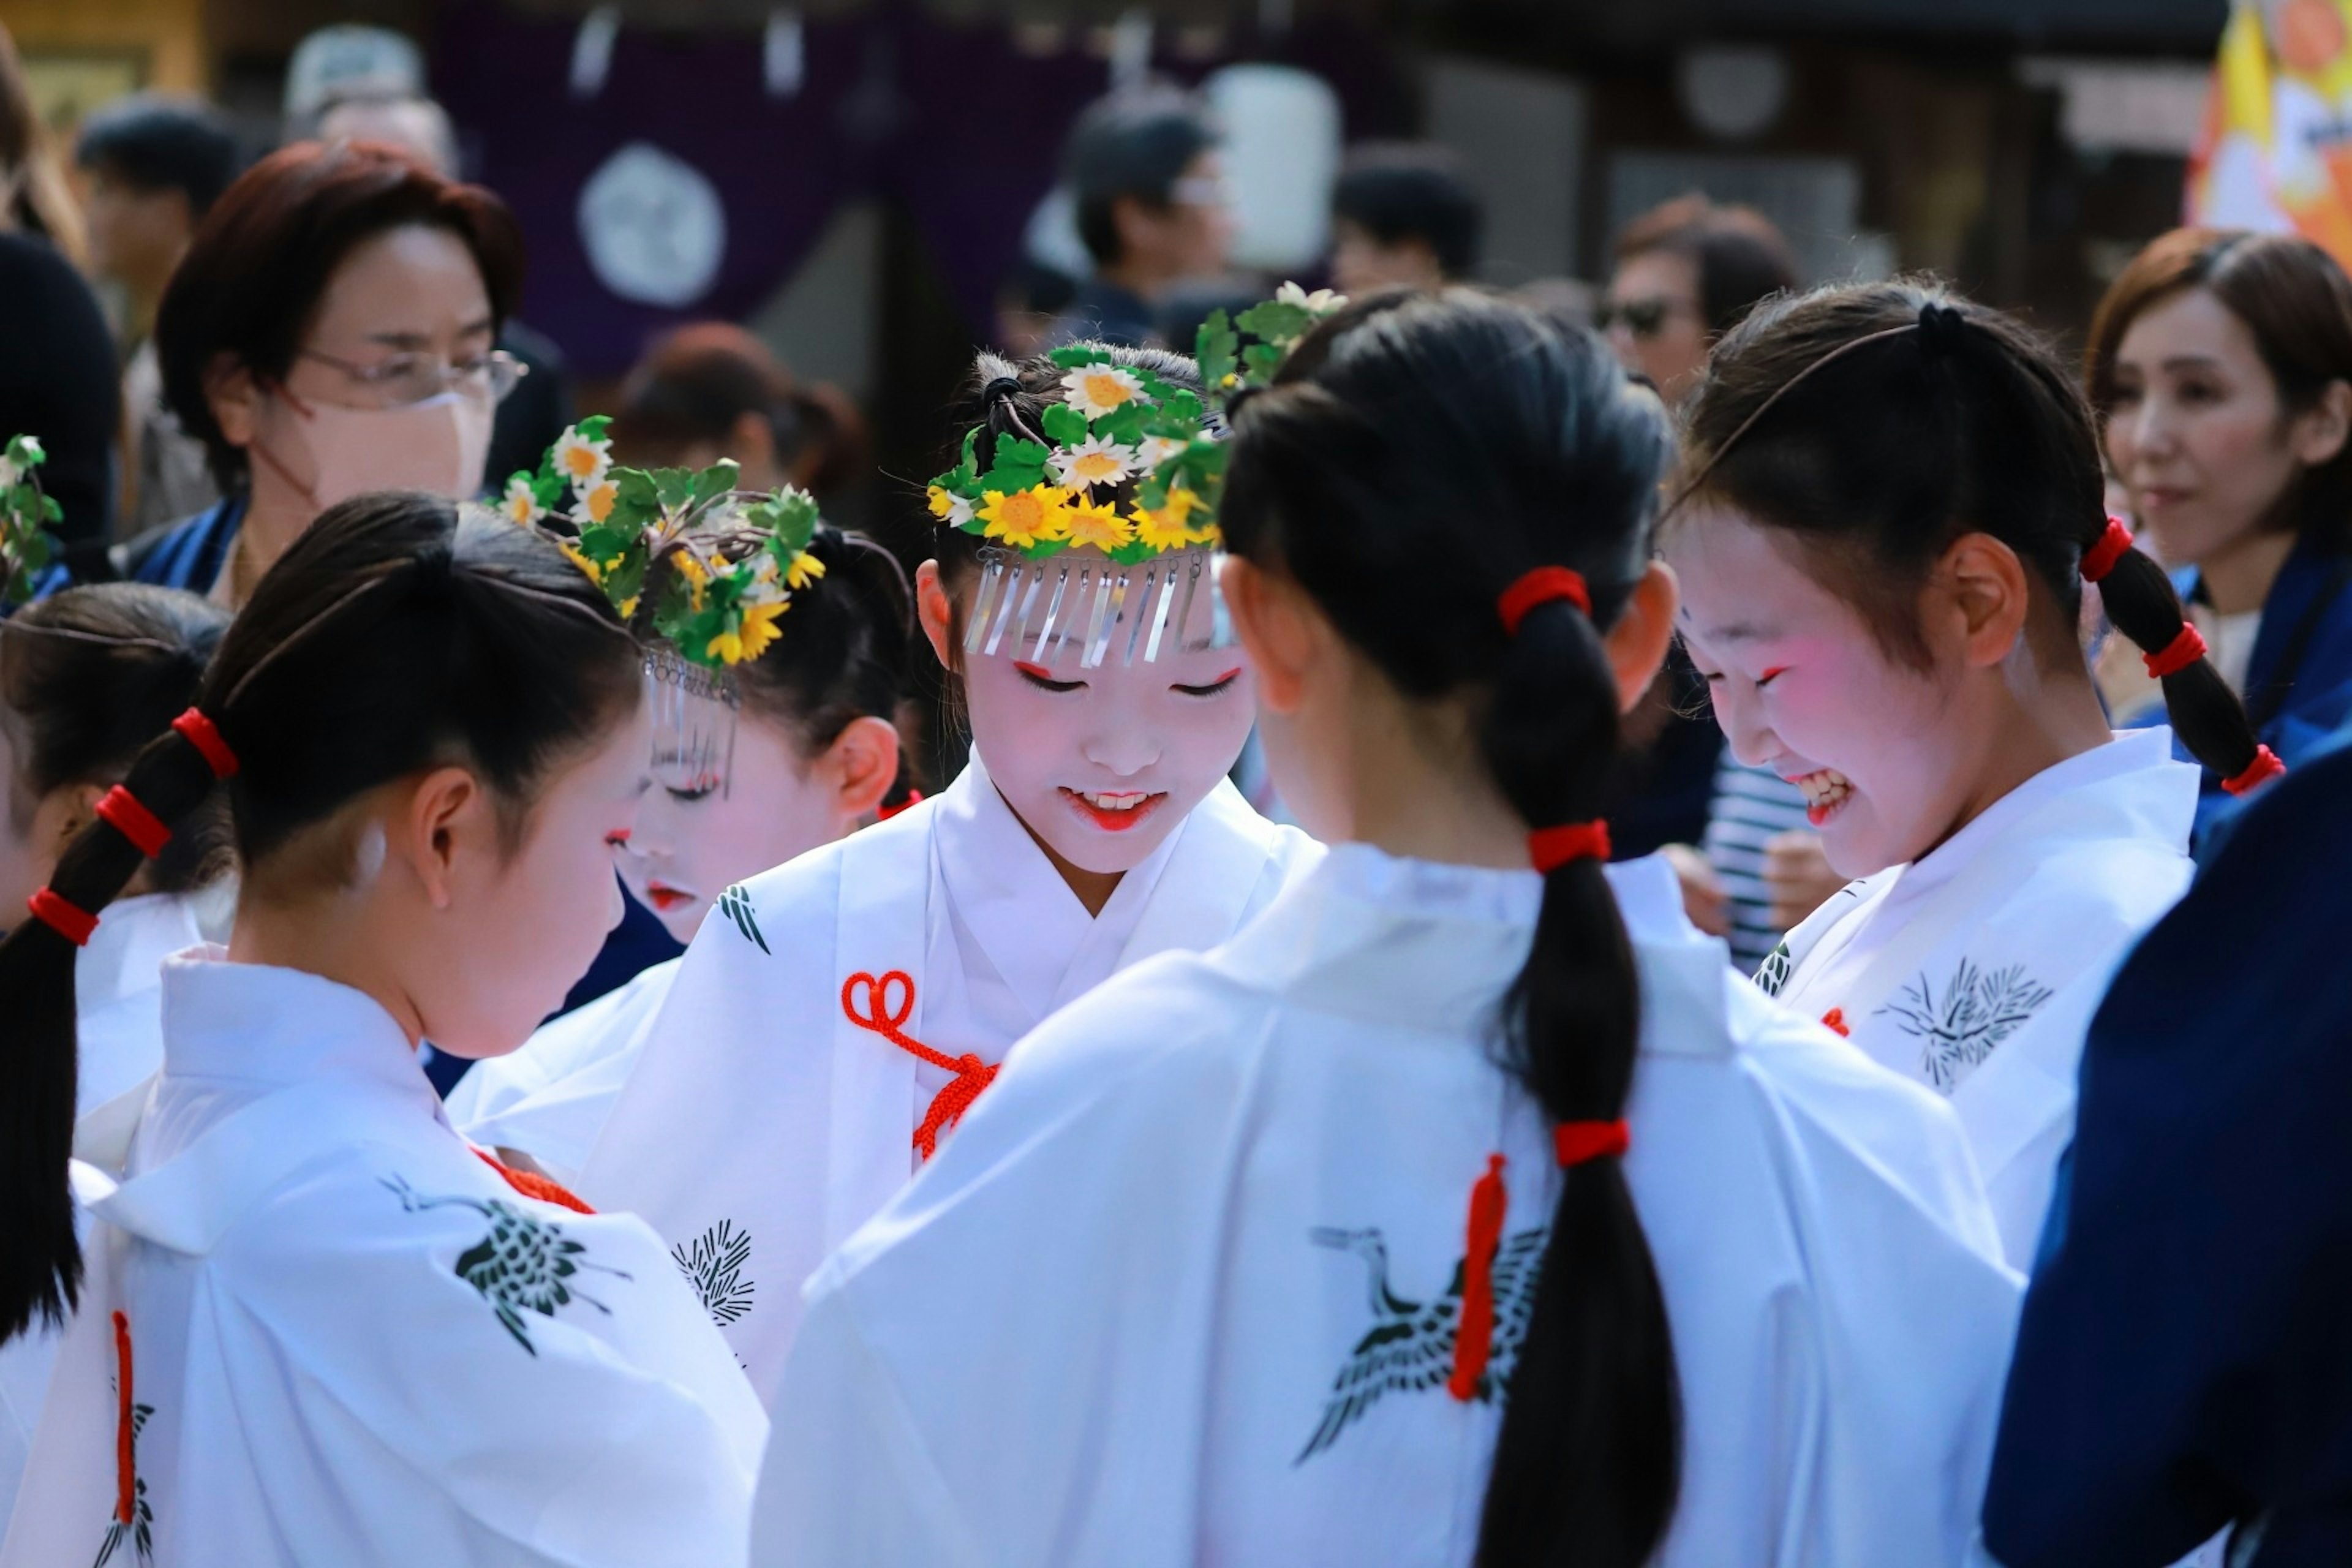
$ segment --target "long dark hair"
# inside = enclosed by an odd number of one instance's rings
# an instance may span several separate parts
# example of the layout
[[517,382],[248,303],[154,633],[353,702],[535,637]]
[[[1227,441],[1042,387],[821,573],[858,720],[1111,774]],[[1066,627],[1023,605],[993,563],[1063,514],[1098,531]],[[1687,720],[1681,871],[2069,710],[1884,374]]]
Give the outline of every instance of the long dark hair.
[[[1483,758],[1504,795],[1532,829],[1589,820],[1602,812],[1619,729],[1619,689],[1601,639],[1644,569],[1658,482],[1669,452],[1664,412],[1590,335],[1517,306],[1462,290],[1437,296],[1384,296],[1349,307],[1308,334],[1270,387],[1238,409],[1221,518],[1229,549],[1299,583],[1342,634],[1410,698],[1473,700]],[[1478,1560],[1486,1568],[1570,1561],[1598,1568],[1634,1568],[1648,1558],[1670,1522],[1680,1486],[1680,1398],[1669,1324],[1653,1260],[1618,1160],[1601,1158],[1565,1171],[1486,1496]],[[1600,864],[1581,858],[1548,872],[1532,947],[1501,1008],[1502,1059],[1553,1121],[1614,1121],[1622,1115],[1637,1057],[1640,990],[1629,938]],[[1516,636],[1507,634],[1496,604],[1507,586],[1542,564],[1573,567],[1590,584],[1591,614],[1558,601],[1528,613]]]
[[[2080,661],[2075,637],[2084,559],[2108,530],[2098,445],[2089,407],[2048,347],[2015,320],[1927,282],[1840,286],[1763,305],[1721,342],[1688,412],[1685,489],[1816,545],[1823,580],[1858,606],[1890,656],[1920,668],[1928,659],[1916,620],[1916,590],[1953,540],[1973,531],[1997,537],[2028,564],[2052,607],[2037,627],[2045,651]],[[2254,764],[2259,742],[2241,702],[2210,662],[2200,658],[2162,679],[2174,731],[2194,757],[2228,781]],[[2150,655],[2171,647],[2187,622],[2168,576],[2150,556],[2126,550],[2099,582],[2105,614],[2136,646]]]
[[[639,696],[641,656],[605,598],[547,540],[484,511],[461,519],[450,502],[421,493],[365,494],[331,508],[265,575],[216,651],[196,698],[238,763],[226,793],[248,887],[279,879],[345,879],[352,869],[347,845],[341,864],[304,835],[365,791],[434,765],[470,767],[496,798],[509,843],[520,842],[531,803],[551,774],[632,710]],[[42,919],[19,922],[0,945],[0,993],[9,1006],[10,1093],[0,1099],[0,1341],[22,1331],[35,1316],[58,1321],[74,1301],[81,1268],[68,1184],[77,1043],[72,943]],[[215,795],[215,774],[200,744],[177,730],[165,730],[131,760],[123,785],[166,826],[185,822]],[[109,820],[79,834],[61,857],[48,890],[79,910],[98,915],[140,868],[141,850]]]
[[[911,593],[904,571],[886,548],[863,536],[821,525],[809,551],[827,569],[812,590],[795,594],[782,636],[761,657],[735,668],[747,711],[787,729],[804,762],[824,754],[856,719],[871,716],[893,722],[907,685],[913,630]],[[904,766],[900,784],[886,798],[893,805],[903,797]]]
[[[11,821],[20,829],[37,802],[64,786],[119,784],[140,752],[196,698],[204,671],[230,621],[227,612],[185,591],[135,584],[76,587],[25,607],[0,626],[0,723],[8,732],[15,756],[15,777],[8,781]],[[216,798],[189,812],[149,868],[149,883],[157,892],[184,892],[209,884],[233,863],[226,803]],[[13,924],[17,911],[0,911]]]

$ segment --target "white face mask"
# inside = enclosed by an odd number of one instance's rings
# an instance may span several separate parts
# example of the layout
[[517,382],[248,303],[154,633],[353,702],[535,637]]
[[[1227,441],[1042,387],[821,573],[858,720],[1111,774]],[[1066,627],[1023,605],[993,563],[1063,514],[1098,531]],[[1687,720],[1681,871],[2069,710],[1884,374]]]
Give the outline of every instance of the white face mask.
[[[479,493],[494,416],[494,405],[451,391],[419,403],[392,409],[357,409],[279,399],[296,418],[283,422],[306,451],[308,462],[290,467],[274,457],[257,439],[254,449],[321,511],[354,495],[386,489],[420,489],[459,501]],[[300,476],[305,468],[312,477],[306,485]]]

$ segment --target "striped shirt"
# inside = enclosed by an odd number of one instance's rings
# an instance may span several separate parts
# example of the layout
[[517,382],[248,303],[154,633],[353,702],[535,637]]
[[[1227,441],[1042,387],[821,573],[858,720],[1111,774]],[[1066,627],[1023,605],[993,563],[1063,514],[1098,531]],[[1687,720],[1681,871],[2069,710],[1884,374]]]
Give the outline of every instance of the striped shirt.
[[1801,792],[1769,770],[1740,764],[1727,749],[1717,765],[1713,803],[1703,843],[1704,854],[1724,885],[1731,929],[1728,939],[1735,964],[1744,973],[1755,973],[1784,934],[1771,919],[1771,894],[1763,878],[1767,841],[1785,831],[1808,826]]

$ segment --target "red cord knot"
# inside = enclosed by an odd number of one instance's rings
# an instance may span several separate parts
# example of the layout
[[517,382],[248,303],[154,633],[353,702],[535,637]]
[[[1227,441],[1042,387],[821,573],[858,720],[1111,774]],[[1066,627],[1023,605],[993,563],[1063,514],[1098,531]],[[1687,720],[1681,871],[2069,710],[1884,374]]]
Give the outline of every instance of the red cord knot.
[[1591,610],[1590,595],[1584,577],[1574,570],[1563,566],[1550,565],[1535,568],[1516,580],[1497,599],[1497,613],[1507,637],[1516,637],[1526,616],[1540,605],[1565,599],[1589,616]]
[[1486,1172],[1474,1184],[1469,1199],[1460,1312],[1454,1343],[1454,1363],[1447,1385],[1449,1393],[1460,1402],[1475,1398],[1491,1353],[1494,1316],[1492,1265],[1499,1246],[1508,1195],[1501,1174],[1507,1162],[1501,1153],[1490,1154]]
[[73,904],[47,886],[33,893],[26,904],[34,916],[77,947],[85,946],[99,924],[99,917]]
[[134,1443],[135,1433],[132,1351],[126,1314],[115,1310],[111,1317],[118,1363],[118,1424],[116,1436],[117,1492],[114,1520],[126,1528],[135,1523],[136,1481]]
[[2273,778],[2282,775],[2287,771],[2285,765],[2267,745],[2259,745],[2253,760],[2244,770],[2222,783],[2223,789],[2233,795],[2242,795]]
[[[841,1001],[845,1016],[858,1027],[881,1035],[886,1040],[935,1068],[956,1076],[934,1096],[911,1142],[925,1162],[935,1155],[939,1136],[958,1122],[975,1100],[992,1085],[999,1068],[969,1053],[953,1058],[903,1033],[916,1001],[913,978],[902,971],[890,971],[878,977],[862,971],[845,981]],[[891,1001],[893,986],[902,988],[903,1000],[894,1007]]]
[[1851,1037],[1852,1031],[1845,1019],[1842,1007],[1832,1007],[1820,1019],[1822,1025],[1842,1037]]
[[472,1151],[488,1165],[511,1187],[524,1196],[558,1205],[583,1215],[593,1215],[596,1211],[560,1184],[541,1174],[516,1170],[507,1165],[488,1151],[474,1146]]
[[2144,663],[2150,676],[2159,679],[2168,677],[2206,658],[2208,651],[2207,643],[2194,626],[2184,623],[2176,637],[2161,650],[2144,656]]
[[2080,575],[2086,581],[2096,584],[2104,580],[2134,545],[2134,538],[2119,518],[2109,516],[2102,534],[2083,554],[2080,564]]

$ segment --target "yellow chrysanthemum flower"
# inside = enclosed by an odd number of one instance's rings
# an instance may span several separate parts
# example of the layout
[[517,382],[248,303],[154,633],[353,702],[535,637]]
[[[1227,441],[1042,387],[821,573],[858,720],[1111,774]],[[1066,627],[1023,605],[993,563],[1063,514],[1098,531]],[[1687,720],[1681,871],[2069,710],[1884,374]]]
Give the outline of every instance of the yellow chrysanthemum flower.
[[634,618],[642,595],[633,595],[616,605],[617,613],[625,622]]
[[1097,504],[1088,501],[1075,506],[1067,512],[1069,542],[1076,547],[1092,546],[1108,552],[1129,543],[1134,536],[1134,525],[1121,518],[1114,506]]
[[1205,505],[1196,492],[1185,487],[1170,489],[1165,505],[1156,510],[1137,506],[1133,514],[1137,540],[1157,552],[1176,551],[1200,542],[1197,536],[1201,531],[1192,528],[1189,520]]
[[597,483],[583,492],[581,502],[582,508],[592,523],[601,524],[609,518],[617,499],[618,489],[617,483],[608,479]]
[[730,666],[760,658],[777,639],[780,634],[775,622],[789,609],[789,600],[779,600],[750,607],[744,612],[739,630],[722,631],[711,639],[706,648],[706,656],[718,658]]
[[559,545],[562,553],[589,578],[592,583],[601,586],[604,580],[604,570],[569,542],[562,542]]
[[500,510],[514,523],[524,526],[535,524],[546,516],[528,479],[519,475],[510,480],[501,500]]
[[1066,537],[1069,526],[1066,515],[1073,497],[1068,489],[1042,484],[1009,495],[999,491],[987,491],[976,514],[984,524],[984,535],[1017,549],[1030,549],[1041,541],[1053,541]]
[[825,563],[806,551],[802,551],[794,558],[785,574],[786,586],[793,591],[803,590],[826,574]]
[[973,502],[935,483],[927,489],[927,502],[932,515],[951,526],[961,526],[970,521],[974,515]]
[[688,585],[690,608],[698,612],[704,606],[705,591],[709,579],[709,571],[689,550],[680,549],[672,557],[678,574]]

